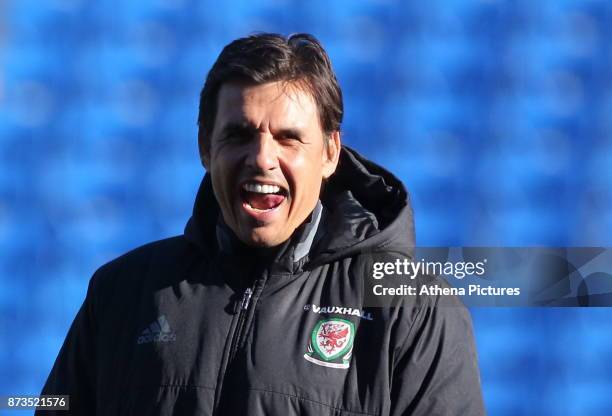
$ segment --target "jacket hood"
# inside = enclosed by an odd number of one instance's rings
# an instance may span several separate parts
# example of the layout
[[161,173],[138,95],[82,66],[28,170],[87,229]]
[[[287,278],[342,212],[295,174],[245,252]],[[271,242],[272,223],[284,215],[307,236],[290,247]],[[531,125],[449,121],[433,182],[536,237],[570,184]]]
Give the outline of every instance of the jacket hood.
[[[415,241],[413,214],[407,191],[399,179],[382,167],[368,160],[344,144],[341,150],[339,163],[335,173],[325,185],[321,198],[323,211],[313,244],[307,262],[320,264],[361,253],[384,251],[395,251],[412,257]],[[199,247],[205,256],[209,256],[218,251],[217,228],[220,216],[219,206],[214,196],[210,176],[207,172],[200,186],[194,206],[193,213],[185,229],[185,238]],[[282,252],[287,253],[292,251],[285,248]],[[294,236],[302,231],[300,226]],[[292,244],[293,238],[284,245]]]
[[373,252],[383,250],[400,252],[412,257],[415,244],[415,235],[413,213],[407,190],[401,181],[386,169],[367,159],[348,146],[343,146],[337,170],[325,187],[322,197],[323,204],[327,209],[323,230],[326,234],[319,246],[320,252],[327,261],[360,253]]

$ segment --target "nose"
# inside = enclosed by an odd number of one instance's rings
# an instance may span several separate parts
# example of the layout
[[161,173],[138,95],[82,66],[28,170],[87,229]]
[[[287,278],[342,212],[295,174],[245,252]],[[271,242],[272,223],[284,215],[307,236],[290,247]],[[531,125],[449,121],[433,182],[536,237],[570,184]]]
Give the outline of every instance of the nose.
[[261,171],[268,171],[276,169],[278,166],[278,144],[270,134],[259,134],[252,142],[252,146],[249,146],[248,153],[246,159],[246,165]]

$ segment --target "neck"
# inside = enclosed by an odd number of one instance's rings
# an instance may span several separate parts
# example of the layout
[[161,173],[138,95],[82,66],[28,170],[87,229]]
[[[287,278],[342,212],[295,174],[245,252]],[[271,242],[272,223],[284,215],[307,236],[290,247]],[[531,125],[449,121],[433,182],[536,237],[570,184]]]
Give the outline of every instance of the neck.
[[274,247],[254,247],[246,244],[237,238],[235,234],[224,221],[221,214],[218,219],[216,230],[217,240],[219,251],[228,254],[243,256],[256,257],[268,261],[276,261],[287,251],[288,246],[293,246],[293,261],[299,260],[307,255],[314,242],[316,233],[322,214],[322,205],[319,200],[314,209],[304,222],[299,226],[288,240]]

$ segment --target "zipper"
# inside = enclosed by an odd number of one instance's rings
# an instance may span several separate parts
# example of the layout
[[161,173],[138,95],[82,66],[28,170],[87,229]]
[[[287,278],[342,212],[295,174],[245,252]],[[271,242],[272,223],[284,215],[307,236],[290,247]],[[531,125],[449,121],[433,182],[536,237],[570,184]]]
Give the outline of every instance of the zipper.
[[230,346],[230,352],[227,363],[228,367],[232,363],[239,348],[241,339],[244,331],[244,326],[247,313],[253,293],[253,289],[249,286],[244,292],[240,304],[238,312],[238,319],[235,331],[234,332]]
[[[218,414],[218,408],[222,396],[223,384],[225,373],[232,363],[241,343],[241,339],[243,335],[245,322],[253,294],[254,291],[252,287],[247,287],[243,293],[242,298],[235,301],[233,312],[238,314],[231,337],[231,341],[229,349],[229,353],[224,363],[222,363],[222,372],[217,382],[218,384],[218,388],[215,395],[213,411],[213,415]],[[256,285],[257,281],[253,283]]]
[[235,319],[231,329],[230,344],[223,356],[223,360],[219,372],[213,405],[213,415],[219,415],[221,403],[224,395],[224,385],[226,373],[233,363],[237,353],[245,342],[248,331],[253,322],[255,312],[254,308],[265,287],[268,277],[268,273],[267,269],[254,271],[256,278],[252,280],[252,285],[245,288],[241,298],[235,300],[233,312],[238,315]]
[[241,310],[246,311],[247,310],[252,296],[253,290],[249,287],[248,287],[243,294],[241,305]]

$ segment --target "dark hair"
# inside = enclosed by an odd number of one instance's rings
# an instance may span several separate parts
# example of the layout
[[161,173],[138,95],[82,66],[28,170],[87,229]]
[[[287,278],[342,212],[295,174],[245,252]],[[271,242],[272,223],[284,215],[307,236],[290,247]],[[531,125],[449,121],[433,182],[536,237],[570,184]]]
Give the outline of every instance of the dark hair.
[[311,93],[317,106],[321,125],[326,137],[334,131],[339,131],[343,116],[343,105],[342,94],[328,56],[323,47],[315,37],[309,34],[294,34],[286,38],[279,34],[262,33],[234,40],[224,48],[209,72],[200,96],[198,124],[205,142],[209,142],[216,115],[218,94],[222,84],[233,81],[239,81],[257,84],[279,81],[295,82]]

